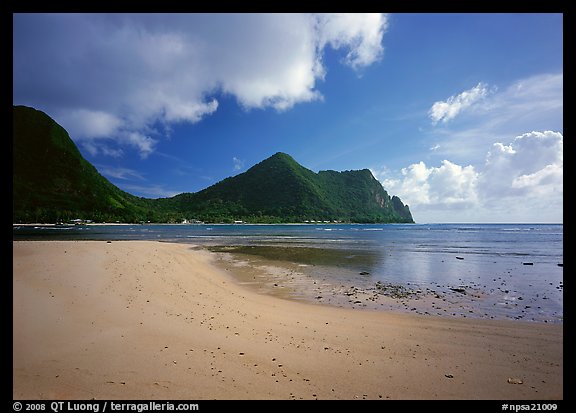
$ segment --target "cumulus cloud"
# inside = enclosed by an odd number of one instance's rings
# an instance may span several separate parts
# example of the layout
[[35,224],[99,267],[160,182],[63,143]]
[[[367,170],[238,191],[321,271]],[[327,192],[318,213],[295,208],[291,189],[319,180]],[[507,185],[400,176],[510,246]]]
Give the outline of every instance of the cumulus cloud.
[[439,167],[428,166],[422,161],[401,169],[400,174],[395,174],[387,168],[374,169],[373,173],[388,191],[401,197],[403,201],[409,204],[415,216],[421,213],[425,216],[431,211],[442,209],[460,210],[453,216],[455,220],[461,219],[490,222],[494,216],[504,219],[536,221],[562,221],[563,181],[563,136],[561,132],[547,131],[532,131],[515,137],[509,142],[495,142],[486,154],[485,164],[462,166],[444,159]]
[[[444,159],[439,167],[429,167],[422,161],[410,165],[401,170],[401,179],[383,179],[382,183],[389,191],[400,196],[404,202],[412,206],[426,205],[431,206],[439,206],[453,208],[477,204],[477,183],[479,174],[474,167],[470,165],[464,167]],[[376,176],[381,175],[376,172]]]
[[110,147],[106,139],[137,150],[143,158],[154,151],[162,132],[175,122],[198,122],[218,110],[218,94],[232,95],[245,109],[272,108],[280,111],[289,109],[297,104],[323,99],[315,84],[327,74],[321,59],[327,46],[344,51],[346,56],[343,62],[355,71],[374,63],[383,56],[382,39],[387,26],[387,16],[382,14],[123,14],[15,14],[14,18],[13,45],[14,103],[31,105],[46,111],[70,131],[73,138],[83,142],[94,150]]
[[355,69],[370,65],[382,57],[383,52],[382,41],[383,35],[387,28],[387,19],[385,15],[376,13],[368,14],[362,14],[321,14],[317,16],[319,40],[319,48],[321,49],[327,44],[331,45],[334,49],[347,48],[348,52],[344,61],[348,65]]
[[435,145],[435,152],[445,158],[467,159],[467,161],[477,165],[484,161],[487,149],[504,137],[520,135],[528,130],[561,130],[563,123],[563,73],[545,73],[519,79],[507,85],[490,86],[487,95],[467,110],[465,122],[454,123],[442,122],[443,128],[433,128],[428,131]]
[[457,95],[452,96],[444,101],[438,101],[434,103],[429,111],[429,116],[433,124],[440,122],[446,123],[456,117],[460,113],[480,101],[488,95],[489,91],[486,84],[482,83],[478,83],[476,86]]
[[486,197],[534,196],[561,196],[563,192],[563,136],[560,132],[546,131],[540,132],[534,131],[516,137],[507,145],[500,142],[494,144],[487,156],[481,184]]

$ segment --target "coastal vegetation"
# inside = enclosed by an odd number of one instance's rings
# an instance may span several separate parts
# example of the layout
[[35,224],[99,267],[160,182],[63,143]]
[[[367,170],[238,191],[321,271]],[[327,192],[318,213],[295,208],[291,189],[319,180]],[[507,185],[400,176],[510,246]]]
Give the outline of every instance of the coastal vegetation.
[[412,223],[413,219],[409,209],[398,197],[389,195],[368,169],[342,172],[330,171],[314,172],[300,165],[290,155],[278,153],[236,176],[227,178],[201,191],[194,193],[183,193],[172,197],[155,199],[138,197],[121,190],[105,178],[83,157],[65,129],[43,112],[25,106],[14,106],[13,111],[13,223],[41,222],[46,223],[65,222],[75,219],[90,220],[96,222],[187,222],[232,223],[237,222],[262,223],[317,222],[393,223],[397,222]]

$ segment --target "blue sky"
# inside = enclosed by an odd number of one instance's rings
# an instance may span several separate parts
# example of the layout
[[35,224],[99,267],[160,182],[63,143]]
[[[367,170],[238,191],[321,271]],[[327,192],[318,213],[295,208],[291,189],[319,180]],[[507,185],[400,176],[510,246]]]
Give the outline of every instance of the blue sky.
[[388,192],[408,203],[417,222],[563,222],[563,16],[559,14],[411,14],[333,15],[293,14],[223,15],[15,14],[14,19],[14,104],[24,104],[45,111],[69,131],[84,156],[117,186],[138,196],[159,197],[197,191],[243,171],[280,150],[287,153],[313,171],[370,168]]

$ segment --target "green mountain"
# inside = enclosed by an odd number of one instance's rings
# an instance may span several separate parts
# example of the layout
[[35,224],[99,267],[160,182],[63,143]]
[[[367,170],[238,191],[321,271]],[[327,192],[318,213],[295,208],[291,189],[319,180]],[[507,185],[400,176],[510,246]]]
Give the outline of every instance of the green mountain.
[[170,198],[150,199],[136,197],[119,189],[98,173],[92,165],[84,159],[65,130],[44,113],[24,106],[14,106],[13,114],[13,222],[54,222],[76,218],[110,222],[116,221],[127,222],[151,221],[156,222],[179,222],[184,219],[195,219],[207,222],[231,222],[235,220],[250,222],[301,222],[305,220],[355,222],[413,222],[409,208],[397,197],[391,197],[368,170],[338,172],[332,171],[314,172],[303,167],[287,154],[278,153],[254,166],[244,173],[226,179],[197,193],[184,193]]
[[391,198],[369,170],[337,172],[333,171],[323,171],[316,173],[303,167],[287,154],[277,153],[241,174],[224,180],[198,193],[184,193],[164,201],[185,215],[209,222],[220,222],[229,217],[250,222],[291,222],[335,220],[345,222],[413,222],[409,209],[396,197]]
[[98,173],[95,167],[84,159],[64,128],[59,125],[43,112],[24,106],[14,106],[13,111],[13,222],[55,222],[77,218],[92,219],[98,221],[123,221],[130,222],[147,215],[148,209],[142,206],[138,198],[119,189]]

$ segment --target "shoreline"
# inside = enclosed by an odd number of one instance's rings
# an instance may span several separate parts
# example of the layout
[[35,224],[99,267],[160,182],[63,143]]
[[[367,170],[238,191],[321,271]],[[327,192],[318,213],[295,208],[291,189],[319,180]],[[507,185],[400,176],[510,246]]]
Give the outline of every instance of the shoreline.
[[202,248],[216,254],[215,264],[219,269],[230,272],[244,286],[260,293],[291,300],[350,309],[385,311],[406,314],[432,315],[453,319],[461,318],[495,320],[522,321],[563,325],[563,316],[558,317],[547,314],[532,315],[524,317],[524,310],[521,316],[510,314],[510,308],[501,303],[501,309],[489,308],[490,304],[495,306],[498,299],[496,294],[471,281],[458,283],[451,285],[431,285],[432,288],[409,282],[405,284],[361,279],[353,271],[347,270],[347,276],[333,276],[338,273],[338,265],[317,270],[321,265],[300,263],[296,261],[280,260],[256,254],[236,252],[237,246],[213,247],[209,246]]
[[[204,222],[194,223],[180,223],[158,222],[133,223],[125,222],[116,222],[112,223],[102,222],[95,222],[83,223],[79,225],[169,225],[262,225],[266,226],[279,225],[421,225],[438,225],[438,223],[430,222],[416,222],[408,223],[386,222],[363,223],[359,222],[320,222],[293,222],[271,223],[253,223],[249,222],[235,223],[208,223]],[[550,225],[554,226],[563,225],[563,222],[554,223],[548,222],[483,222],[475,223],[471,223],[475,225],[481,224],[484,225]],[[59,224],[53,223],[12,223],[13,227],[18,226],[54,226]],[[469,222],[448,222],[440,224],[447,225],[469,225]],[[64,225],[74,225],[74,223],[64,223]]]
[[[215,257],[207,251],[190,249],[192,245],[150,241],[13,241],[13,397],[23,399],[49,398],[72,399],[262,399],[563,399],[563,327],[558,325],[527,322],[448,318],[366,310],[357,310],[285,300],[255,292],[215,265]],[[507,379],[520,379],[522,384],[510,384]]]

